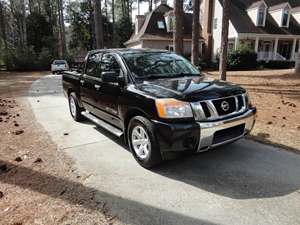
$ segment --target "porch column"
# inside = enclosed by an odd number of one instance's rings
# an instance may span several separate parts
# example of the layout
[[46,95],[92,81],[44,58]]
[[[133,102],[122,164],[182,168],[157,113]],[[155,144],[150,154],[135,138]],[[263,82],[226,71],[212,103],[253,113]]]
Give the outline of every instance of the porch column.
[[236,51],[239,45],[239,38],[237,36],[235,39],[235,49]]
[[275,41],[274,49],[273,54],[273,60],[276,60],[276,56],[278,51],[278,44],[279,38],[276,38]]
[[255,42],[255,52],[258,53],[259,43],[259,37],[256,37]]
[[295,53],[297,40],[296,37],[293,41],[292,52],[291,51],[291,56],[290,60],[292,61],[295,60]]

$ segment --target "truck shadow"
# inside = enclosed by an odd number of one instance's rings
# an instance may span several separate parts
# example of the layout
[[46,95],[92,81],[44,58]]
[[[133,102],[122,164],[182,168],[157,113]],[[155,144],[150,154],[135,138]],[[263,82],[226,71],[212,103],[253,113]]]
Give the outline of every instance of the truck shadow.
[[[109,217],[115,217],[120,221],[126,224],[138,225],[143,224],[151,224],[155,225],[164,224],[169,224],[214,225],[214,223],[204,220],[195,218],[148,205],[98,190],[91,187],[84,186],[83,184],[64,178],[58,177],[5,161],[0,160],[0,165],[6,165],[8,169],[6,172],[0,171],[0,183],[5,184],[4,183],[18,186],[24,189],[27,189],[65,201],[75,205],[81,205],[88,209],[99,211]],[[117,208],[122,210],[115,212],[110,212],[110,207]],[[106,204],[109,208],[103,208]],[[113,213],[114,215],[106,215]],[[113,224],[111,220],[109,224]],[[140,212],[139,215],[135,213]]]
[[[235,199],[272,198],[270,197],[283,196],[294,192],[300,189],[300,155],[282,149],[276,148],[253,141],[249,140],[240,140],[240,141],[205,152],[197,154],[181,156],[176,159],[167,161],[161,165],[151,170],[153,172],[165,177],[183,182],[209,192]],[[109,138],[131,154],[129,149],[122,139],[117,138],[101,128],[96,129]]]

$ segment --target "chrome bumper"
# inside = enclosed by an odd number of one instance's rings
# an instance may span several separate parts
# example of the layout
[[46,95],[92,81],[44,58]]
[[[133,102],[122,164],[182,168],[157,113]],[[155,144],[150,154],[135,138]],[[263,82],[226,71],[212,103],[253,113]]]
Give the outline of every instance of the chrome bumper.
[[[200,139],[198,147],[198,152],[205,151],[211,148],[219,146],[234,141],[243,137],[251,131],[254,125],[256,116],[256,109],[254,108],[250,109],[243,114],[237,117],[232,118],[225,120],[213,122],[198,122],[198,123],[200,127]],[[245,123],[245,128],[243,134],[237,137],[230,139],[227,140],[223,142],[215,144],[213,144],[214,134],[218,131],[236,126],[241,125]]]

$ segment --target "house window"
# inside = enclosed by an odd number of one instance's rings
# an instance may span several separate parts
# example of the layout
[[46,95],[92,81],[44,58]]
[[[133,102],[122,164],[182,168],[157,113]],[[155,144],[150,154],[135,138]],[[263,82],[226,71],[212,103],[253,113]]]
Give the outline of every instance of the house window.
[[159,29],[165,29],[165,26],[163,21],[158,21],[157,24]]
[[282,27],[288,27],[289,23],[289,18],[290,14],[289,13],[289,8],[288,10],[287,8],[283,10],[282,23]]
[[216,29],[218,28],[218,19],[216,18],[214,18],[213,23],[213,28]]
[[262,7],[259,7],[258,11],[257,26],[264,26],[265,22],[265,18],[266,8],[264,6],[260,6]]

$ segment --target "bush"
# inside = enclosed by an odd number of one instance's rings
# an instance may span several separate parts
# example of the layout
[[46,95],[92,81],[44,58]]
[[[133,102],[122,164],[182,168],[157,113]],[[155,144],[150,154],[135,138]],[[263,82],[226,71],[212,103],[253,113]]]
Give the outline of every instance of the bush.
[[285,69],[294,68],[295,66],[295,62],[287,61],[280,61],[276,60],[272,60],[267,62],[265,61],[261,61],[259,62],[259,66],[264,68],[271,69]]
[[234,70],[245,70],[256,69],[257,67],[257,53],[253,50],[246,46],[241,45],[237,50],[234,50],[229,53],[228,58],[228,65],[229,69]]
[[4,62],[8,71],[24,71],[43,70],[48,70],[50,69],[50,65],[53,59],[51,54],[48,49],[44,48],[37,55],[34,51],[32,47],[31,48],[23,49],[24,48],[10,49],[4,56]]

